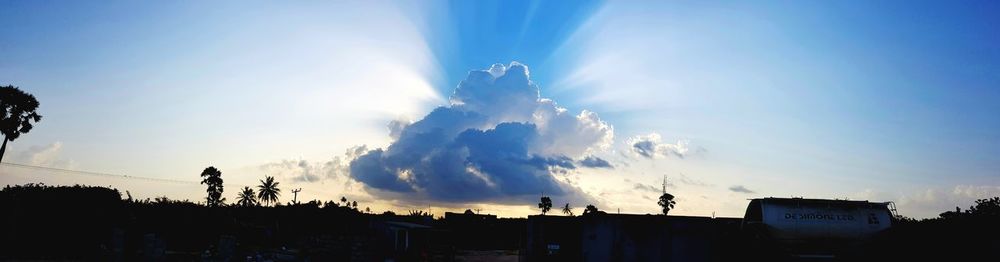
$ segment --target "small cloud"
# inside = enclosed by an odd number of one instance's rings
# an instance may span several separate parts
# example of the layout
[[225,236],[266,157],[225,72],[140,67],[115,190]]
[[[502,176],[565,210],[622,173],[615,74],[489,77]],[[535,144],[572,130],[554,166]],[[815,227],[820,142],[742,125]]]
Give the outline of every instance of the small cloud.
[[680,158],[684,158],[688,154],[690,150],[688,145],[690,141],[684,140],[680,140],[673,144],[663,142],[660,135],[656,133],[652,133],[647,135],[641,135],[630,138],[627,141],[631,152],[637,155],[647,158],[667,157],[672,155]]
[[12,155],[10,159],[14,162],[37,166],[53,167],[60,168],[74,168],[77,164],[73,161],[62,158],[61,153],[64,145],[58,141],[55,142],[44,146],[35,145]]
[[687,176],[682,173],[677,179],[681,184],[696,186],[710,187],[715,185],[696,179]]
[[604,168],[613,169],[613,166],[607,161],[598,157],[591,155],[590,155],[579,161],[579,164],[582,166],[592,168]]
[[755,193],[755,192],[741,185],[735,185],[730,187],[729,186],[729,190],[734,192],[741,193],[751,194]]
[[336,156],[327,161],[319,161],[319,162],[303,160],[282,160],[259,165],[257,168],[266,174],[271,175],[296,182],[305,182],[307,183],[320,182],[327,180],[338,180],[345,181],[349,179],[349,163],[361,155],[367,152],[366,146],[356,146],[346,150],[343,156]]
[[661,193],[662,188],[657,188],[657,187],[641,183],[635,183],[633,188],[636,190],[640,190],[645,191],[656,193]]
[[278,177],[289,179],[295,182],[317,182],[322,178],[317,175],[318,171],[317,168],[305,160],[281,160],[283,161],[274,162],[261,165],[259,167],[264,173]]
[[966,198],[971,199],[982,199],[991,197],[1000,196],[1000,186],[976,185],[956,185],[953,190],[952,193],[957,196]]

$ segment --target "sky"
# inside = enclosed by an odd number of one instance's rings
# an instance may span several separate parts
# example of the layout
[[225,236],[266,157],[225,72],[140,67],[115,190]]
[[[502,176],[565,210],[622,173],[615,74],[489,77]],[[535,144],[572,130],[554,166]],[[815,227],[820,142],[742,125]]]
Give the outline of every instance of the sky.
[[350,198],[374,210],[460,211],[470,208],[507,217],[538,214],[535,204],[541,195],[551,196],[557,207],[567,202],[579,212],[589,203],[609,212],[658,214],[656,199],[664,189],[678,197],[675,215],[741,217],[750,198],[775,196],[895,201],[900,214],[922,219],[1000,193],[1000,23],[998,2],[974,1],[697,2],[577,1],[391,1],[282,3],[259,1],[103,1],[0,1],[0,85],[14,85],[38,97],[43,118],[32,131],[9,143],[0,170],[0,184],[84,184],[112,186],[139,198],[160,196],[201,201],[205,194],[198,175],[207,165],[222,169],[228,198],[267,175],[275,177],[285,189],[280,201],[290,201],[292,188],[303,188],[298,200]]

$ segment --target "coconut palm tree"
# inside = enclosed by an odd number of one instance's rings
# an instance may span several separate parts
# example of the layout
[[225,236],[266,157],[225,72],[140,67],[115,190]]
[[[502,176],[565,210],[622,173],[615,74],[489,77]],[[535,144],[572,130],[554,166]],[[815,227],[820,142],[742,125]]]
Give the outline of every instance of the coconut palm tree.
[[245,186],[239,194],[238,199],[237,205],[246,207],[251,206],[257,205],[257,200],[255,196],[255,193],[251,187]]
[[569,203],[566,203],[563,209],[562,210],[563,213],[569,216],[573,216],[574,215],[570,206],[569,207]]
[[257,186],[258,188],[257,196],[260,201],[266,205],[278,202],[278,198],[280,195],[280,189],[278,188],[279,182],[275,182],[273,177],[267,175],[264,180],[260,180],[261,184]]
[[36,112],[39,103],[34,96],[21,90],[14,86],[9,85],[7,86],[0,86],[0,112],[0,132],[3,136],[3,141],[0,147],[0,161],[2,161],[3,155],[8,141],[13,141],[18,138],[21,134],[29,132],[33,127],[32,121],[36,123],[43,117]]

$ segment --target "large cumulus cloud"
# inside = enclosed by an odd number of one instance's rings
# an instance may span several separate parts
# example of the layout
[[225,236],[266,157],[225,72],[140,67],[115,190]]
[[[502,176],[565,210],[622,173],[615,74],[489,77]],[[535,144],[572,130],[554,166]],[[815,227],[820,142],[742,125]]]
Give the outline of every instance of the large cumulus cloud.
[[593,201],[590,197],[564,181],[562,175],[580,166],[590,167],[594,160],[582,161],[593,153],[609,148],[613,141],[613,127],[588,110],[573,114],[553,101],[539,96],[539,89],[529,78],[529,72],[526,66],[514,62],[507,66],[496,64],[488,70],[471,71],[450,97],[450,104],[436,108],[422,119],[412,123],[390,122],[390,135],[394,140],[388,147],[371,150],[353,160],[349,166],[351,177],[363,183],[376,194],[449,202],[492,202],[496,203],[534,201],[541,193],[568,201]]

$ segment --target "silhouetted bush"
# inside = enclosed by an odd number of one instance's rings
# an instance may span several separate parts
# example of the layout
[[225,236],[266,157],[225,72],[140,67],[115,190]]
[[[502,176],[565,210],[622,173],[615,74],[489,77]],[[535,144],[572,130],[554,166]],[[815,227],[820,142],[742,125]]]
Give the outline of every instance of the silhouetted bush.
[[1000,197],[976,200],[975,205],[964,211],[958,209],[942,213],[938,218],[919,220],[903,217],[897,218],[894,226],[875,237],[871,242],[866,244],[856,257],[848,257],[849,260],[884,261],[1000,261],[1000,253],[995,251],[1000,249],[1000,212]]
[[[127,260],[141,260],[143,248],[158,243],[171,252],[171,260],[194,260],[228,236],[238,241],[237,254],[250,255],[259,250],[278,249],[284,246],[306,246],[320,239],[369,238],[374,235],[370,226],[371,221],[379,219],[396,219],[400,217],[363,214],[352,208],[330,205],[321,205],[319,201],[272,207],[250,206],[228,206],[212,208],[185,200],[174,200],[163,197],[139,200],[130,198],[123,200],[116,189],[84,186],[58,187],[30,184],[22,186],[9,186],[0,191],[0,206],[4,226],[0,248],[0,260],[25,259],[110,260],[117,257]],[[332,241],[335,250],[350,255],[350,241]],[[347,260],[335,257],[325,256],[334,260]]]
[[[3,210],[3,238],[0,244],[0,258],[93,258],[100,257],[112,235],[113,226],[125,220],[120,193],[116,190],[102,187],[77,186],[67,187],[54,187],[37,184],[30,184],[21,186],[7,186],[0,193],[0,210]],[[55,247],[63,252],[52,252]]]

